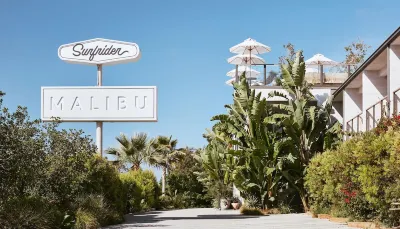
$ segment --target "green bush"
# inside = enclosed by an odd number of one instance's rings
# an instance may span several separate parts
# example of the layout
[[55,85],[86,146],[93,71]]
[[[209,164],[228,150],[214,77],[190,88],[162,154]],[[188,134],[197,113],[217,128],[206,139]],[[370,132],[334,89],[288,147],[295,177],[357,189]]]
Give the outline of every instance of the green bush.
[[174,171],[167,175],[167,193],[173,193],[177,192],[177,195],[180,195],[185,198],[185,205],[187,208],[206,207],[210,207],[211,205],[212,198],[210,198],[203,184],[199,180],[198,182],[197,176],[193,173],[186,172],[182,171]]
[[121,214],[125,212],[126,198],[126,194],[124,191],[123,185],[119,177],[119,173],[116,169],[110,162],[103,158],[97,155],[93,156],[86,163],[86,167],[88,171],[87,179],[84,183],[84,192],[87,193],[102,194],[111,207],[121,213]]
[[45,229],[58,228],[60,225],[62,219],[62,215],[58,209],[47,201],[42,198],[38,197],[25,197],[21,198],[16,198],[8,201],[3,205],[1,206],[0,213],[0,222],[2,228],[36,228]]
[[73,228],[80,229],[95,229],[99,227],[100,225],[97,220],[93,213],[89,212],[85,210],[79,209],[76,214],[76,220],[75,227]]
[[249,208],[244,206],[240,208],[240,213],[244,215],[264,215],[264,214],[260,209],[256,208]]
[[76,213],[76,220],[75,227],[80,228],[91,228],[97,226],[102,226],[119,223],[123,221],[122,215],[113,208],[105,199],[102,195],[88,195],[77,199],[79,203],[79,207]]
[[140,170],[133,171],[133,170],[126,173],[120,174],[120,178],[124,187],[124,191],[127,195],[126,210],[128,212],[133,212],[146,211],[156,207],[158,203],[159,189],[155,176],[153,172],[148,170],[144,171]]
[[400,191],[399,187],[400,179],[400,132],[389,129],[379,135],[374,132],[365,133],[359,136],[354,137],[340,145],[335,151],[328,151],[314,157],[308,167],[306,178],[306,186],[309,192],[313,211],[317,213],[326,210],[332,213],[352,218],[356,220],[378,220],[385,224],[392,224],[399,221],[398,215],[389,212],[390,204],[394,200],[400,199]]

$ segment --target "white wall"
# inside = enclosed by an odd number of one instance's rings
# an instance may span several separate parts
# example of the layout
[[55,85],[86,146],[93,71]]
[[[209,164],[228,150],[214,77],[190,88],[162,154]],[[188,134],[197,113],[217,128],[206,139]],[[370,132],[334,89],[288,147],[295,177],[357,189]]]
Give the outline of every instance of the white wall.
[[[368,71],[364,70],[362,76],[362,95],[363,119],[366,119],[363,123],[363,130],[368,130],[372,129],[372,128],[376,126],[377,122],[381,117],[381,104],[375,106],[375,113],[372,108],[368,110],[368,116],[367,113],[367,109],[381,100],[387,95],[387,84],[386,77],[379,77],[379,71]],[[374,125],[374,118],[375,120],[375,126]]]
[[[389,114],[392,115],[393,111],[393,92],[399,88],[400,86],[400,45],[395,46],[391,45],[388,51],[388,57],[389,61],[388,68],[388,75],[389,95],[391,103],[391,110]],[[396,93],[396,94],[400,96],[400,91]],[[398,104],[398,109],[400,109],[400,104]]]
[[[347,130],[347,122],[362,112],[362,95],[359,90],[358,88],[346,88],[343,93],[343,126],[344,130]],[[356,122],[354,122],[354,126],[356,130]],[[359,129],[362,130],[362,128]]]

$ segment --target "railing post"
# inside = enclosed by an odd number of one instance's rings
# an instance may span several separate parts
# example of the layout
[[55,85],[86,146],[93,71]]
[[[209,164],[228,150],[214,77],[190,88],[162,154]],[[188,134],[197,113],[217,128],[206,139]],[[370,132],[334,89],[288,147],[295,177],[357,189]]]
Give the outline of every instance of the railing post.
[[266,72],[266,65],[264,65],[264,85],[266,85],[266,79],[267,81]]
[[357,134],[359,131],[359,115],[355,118],[357,118]]
[[394,92],[393,95],[393,114],[396,115],[397,115],[397,103],[396,92]]
[[375,126],[376,119],[375,114],[376,110],[375,109],[375,104],[373,107],[373,119],[372,117],[373,121],[373,129]]

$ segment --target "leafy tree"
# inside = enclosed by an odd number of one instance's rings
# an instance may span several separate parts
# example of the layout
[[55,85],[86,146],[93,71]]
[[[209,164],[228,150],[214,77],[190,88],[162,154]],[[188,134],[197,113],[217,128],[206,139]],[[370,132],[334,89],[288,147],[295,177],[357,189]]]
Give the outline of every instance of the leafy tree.
[[132,164],[131,169],[135,170],[139,170],[142,164],[149,161],[151,157],[149,147],[150,147],[149,140],[146,133],[140,133],[136,134],[129,139],[126,135],[121,133],[116,139],[121,146],[118,148],[110,148],[105,151],[109,154],[115,155],[120,157],[122,162]]
[[183,153],[176,148],[178,142],[176,139],[172,139],[172,136],[159,136],[153,140],[151,144],[153,153],[151,159],[150,157],[149,163],[158,167],[162,167],[162,193],[165,194],[166,182],[166,178],[168,171],[173,165],[174,163],[178,161],[181,157]]
[[30,120],[27,112],[27,108],[19,106],[13,114],[6,108],[2,106],[3,96],[6,94],[0,91],[0,175],[0,206],[11,197],[22,197],[26,195],[34,194],[38,192],[38,185],[37,181],[42,178],[42,173],[45,166],[45,153],[44,148],[46,143],[42,132],[42,126],[39,120]]
[[349,45],[345,47],[344,48],[346,52],[346,58],[344,62],[344,64],[351,64],[350,71],[350,73],[352,73],[365,61],[365,57],[368,51],[368,50],[372,47],[366,44],[365,43],[365,42],[360,39],[357,39],[359,40],[353,42]]

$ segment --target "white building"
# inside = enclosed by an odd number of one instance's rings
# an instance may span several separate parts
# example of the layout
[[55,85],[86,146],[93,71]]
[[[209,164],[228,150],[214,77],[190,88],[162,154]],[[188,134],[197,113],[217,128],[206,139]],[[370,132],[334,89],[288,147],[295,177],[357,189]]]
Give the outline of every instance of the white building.
[[[343,124],[344,130],[356,132],[374,129],[382,116],[388,117],[399,113],[400,99],[400,27],[376,50],[353,74],[349,75],[346,73],[324,73],[323,82],[315,82],[320,78],[317,73],[306,73],[306,81],[316,83],[313,87],[312,92],[316,99],[318,104],[322,104],[329,96],[333,96],[334,117]],[[251,88],[256,90],[256,93],[261,92],[263,97],[267,97],[269,101],[280,101],[276,98],[268,98],[268,92],[276,90],[285,93],[285,92],[280,86],[272,86],[265,85],[261,86],[252,86]]]

